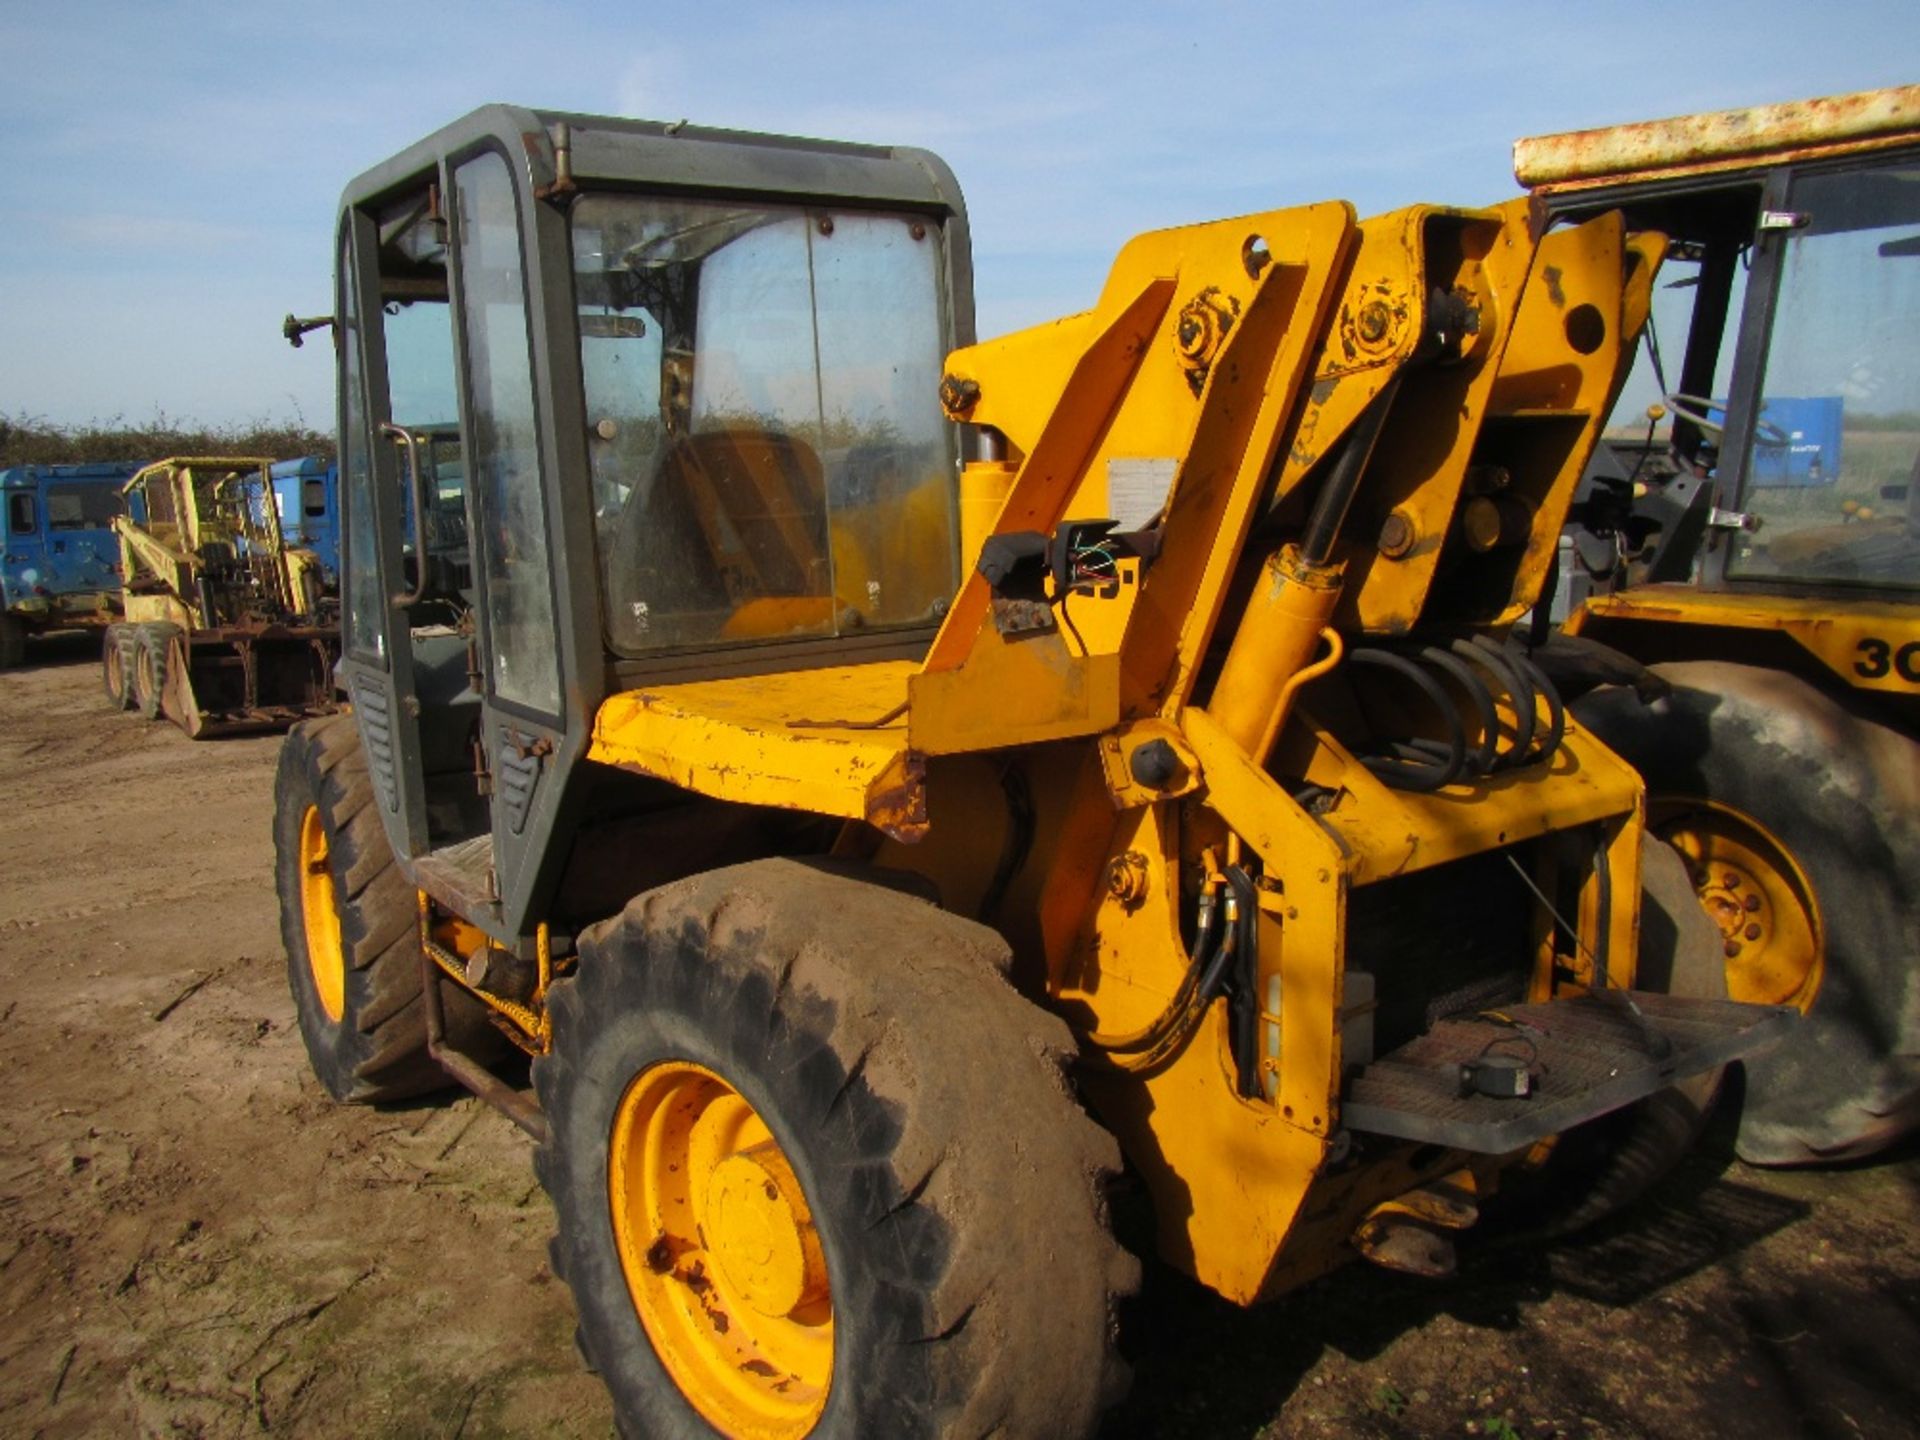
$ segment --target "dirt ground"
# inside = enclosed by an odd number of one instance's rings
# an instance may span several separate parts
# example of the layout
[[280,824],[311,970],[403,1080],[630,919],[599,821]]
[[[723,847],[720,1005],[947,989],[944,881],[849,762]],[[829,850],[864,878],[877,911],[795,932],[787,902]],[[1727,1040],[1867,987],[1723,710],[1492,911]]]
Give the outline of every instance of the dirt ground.
[[[606,1436],[612,1429],[605,1393],[575,1358],[570,1300],[545,1265],[549,1215],[520,1132],[470,1098],[374,1111],[332,1106],[307,1072],[285,980],[270,870],[269,808],[277,738],[201,743],[105,709],[91,644],[55,642],[0,678],[0,1053],[8,1112],[0,1127],[0,1436]],[[1713,1135],[1631,1225],[1547,1252],[1480,1238],[1466,1249],[1459,1278],[1437,1286],[1354,1266],[1273,1307],[1242,1314],[1164,1272],[1153,1272],[1127,1323],[1136,1387],[1108,1428],[1122,1436],[1898,1436],[1920,1433],[1920,1149],[1838,1173],[1767,1173],[1741,1167]]]

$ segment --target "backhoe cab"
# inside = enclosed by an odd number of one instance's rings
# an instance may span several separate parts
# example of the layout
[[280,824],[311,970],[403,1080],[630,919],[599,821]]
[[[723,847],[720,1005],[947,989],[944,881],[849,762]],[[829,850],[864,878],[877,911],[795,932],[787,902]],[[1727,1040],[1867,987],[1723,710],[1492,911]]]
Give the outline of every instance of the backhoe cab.
[[[953,177],[931,154],[488,107],[353,182],[342,205],[337,294],[348,714],[296,727],[281,756],[275,830],[289,973],[314,1069],[339,1099],[388,1100],[459,1078],[534,1133],[586,1348],[632,1429],[740,1434],[1088,1434],[1118,1391],[1113,1314],[1139,1273],[1109,1232],[1107,1190],[1123,1172],[1151,1198],[1160,1256],[1242,1304],[1280,1292],[1356,1256],[1434,1274],[1505,1173],[1584,1147],[1596,1116],[1622,1113],[1630,1163],[1590,1155],[1568,1216],[1619,1203],[1685,1143],[1720,1065],[1767,1042],[1787,1015],[1721,999],[1719,955],[1681,880],[1642,908],[1641,784],[1577,724],[1510,632],[1535,601],[1646,308],[1665,243],[1604,214],[1543,239],[1522,201],[1480,211],[1417,206],[1364,221],[1337,201],[1159,232],[1128,243],[1091,310],[976,346],[965,213]],[[530,1054],[537,1106],[487,1068],[509,1048]]]

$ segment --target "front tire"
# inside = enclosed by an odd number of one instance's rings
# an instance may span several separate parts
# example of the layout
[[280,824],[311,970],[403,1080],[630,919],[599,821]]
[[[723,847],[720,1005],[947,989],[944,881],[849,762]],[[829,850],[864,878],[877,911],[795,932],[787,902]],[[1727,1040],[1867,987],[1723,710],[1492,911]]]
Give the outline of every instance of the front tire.
[[[394,860],[374,798],[374,788],[352,715],[335,715],[296,724],[282,744],[275,786],[276,877],[289,979],[301,1032],[314,1073],[334,1099],[358,1104],[398,1100],[448,1088],[453,1081],[427,1050],[416,895]],[[477,1002],[452,986],[442,986],[448,1038],[465,1053],[495,1054],[501,1045]]]
[[1736,1149],[1749,1163],[1782,1165],[1846,1160],[1877,1153],[1920,1122],[1920,905],[1912,881],[1920,871],[1920,818],[1913,802],[1920,747],[1904,735],[1857,715],[1793,676],[1719,661],[1653,666],[1673,690],[1651,708],[1626,689],[1602,689],[1575,704],[1577,717],[1637,768],[1648,784],[1649,827],[1688,858],[1699,901],[1723,932],[1730,998],[1799,1006],[1806,1019],[1774,1049],[1744,1062],[1746,1083]]
[[553,1048],[533,1069],[550,1132],[537,1166],[559,1214],[553,1264],[575,1293],[583,1349],[612,1392],[623,1430],[652,1435],[1088,1435],[1125,1383],[1113,1348],[1116,1302],[1137,1284],[1138,1266],[1107,1228],[1103,1180],[1118,1168],[1117,1146],[1077,1106],[1062,1077],[1070,1033],[1005,983],[1006,949],[994,933],[899,892],[792,861],[767,861],[702,875],[647,894],[582,937],[579,972],[552,989]]

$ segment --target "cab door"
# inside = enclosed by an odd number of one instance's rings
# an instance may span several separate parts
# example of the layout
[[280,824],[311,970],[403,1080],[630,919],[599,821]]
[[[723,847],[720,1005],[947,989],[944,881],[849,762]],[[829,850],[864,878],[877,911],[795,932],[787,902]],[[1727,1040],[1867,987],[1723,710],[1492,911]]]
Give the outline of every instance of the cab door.
[[[444,255],[438,262],[438,294],[417,274],[402,274],[404,252],[381,240],[386,216],[353,208],[344,221],[337,292],[341,493],[343,512],[343,652],[339,670],[354,711],[390,842],[399,856],[417,860],[432,849],[411,612],[416,602],[407,561],[412,506],[418,503],[417,447],[404,421],[420,422],[403,380],[409,365],[405,337],[418,326],[388,327],[416,305],[438,303],[444,328],[447,304]],[[449,344],[446,371],[439,386],[450,409],[453,382]],[[388,341],[398,340],[402,384],[396,388]]]
[[[526,258],[537,251],[537,224],[561,225],[557,215],[533,215],[504,153],[487,147],[449,167],[454,253],[456,339],[462,380],[462,444],[467,469],[478,662],[474,679],[481,704],[477,755],[490,789],[491,868],[503,939],[514,941],[531,929],[544,871],[551,871],[552,830],[563,788],[561,781],[583,739],[569,733],[561,628],[572,619],[557,603],[552,427],[555,383],[532,316],[554,297],[541,293],[541,276]],[[575,684],[571,707],[579,718],[582,688]]]
[[345,273],[362,283],[342,291],[342,492],[347,624],[343,664],[392,839],[419,885],[510,946],[530,931],[560,789],[558,775],[575,757],[566,740],[546,448],[551,382],[536,372],[522,199],[505,155],[490,146],[444,166],[416,189],[349,211]]

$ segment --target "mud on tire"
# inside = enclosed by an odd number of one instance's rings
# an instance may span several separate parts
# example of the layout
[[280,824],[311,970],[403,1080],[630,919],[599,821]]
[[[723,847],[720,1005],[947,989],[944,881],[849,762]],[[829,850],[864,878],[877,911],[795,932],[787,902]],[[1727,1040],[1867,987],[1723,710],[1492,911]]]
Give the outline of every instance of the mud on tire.
[[[374,799],[374,787],[351,715],[335,715],[299,723],[282,744],[275,786],[276,879],[289,978],[301,1031],[314,1072],[334,1099],[360,1104],[396,1100],[448,1088],[452,1080],[426,1050],[416,895],[395,863]],[[326,838],[345,974],[343,1015],[330,1017],[317,988],[302,906],[301,828],[308,808],[317,809]],[[500,1042],[477,1002],[451,986],[442,987],[448,1037],[459,1049],[486,1057],[500,1052]]]
[[1066,1028],[1006,984],[1007,949],[993,932],[878,884],[791,861],[765,861],[709,873],[650,892],[583,936],[578,973],[552,991],[553,1053],[534,1062],[534,1079],[551,1131],[536,1164],[559,1215],[552,1260],[577,1300],[582,1348],[612,1392],[624,1432],[674,1436],[712,1433],[661,1364],[629,1290],[611,1217],[608,1150],[613,1119],[634,1078],[665,1062],[693,1062],[724,1078],[763,1118],[805,1193],[825,1259],[834,1323],[830,1381],[815,1436],[1087,1435],[1126,1384],[1114,1347],[1116,1302],[1138,1285],[1138,1263],[1110,1237],[1103,1186],[1120,1161],[1115,1142],[1077,1106],[1062,1072],[1072,1042]]

